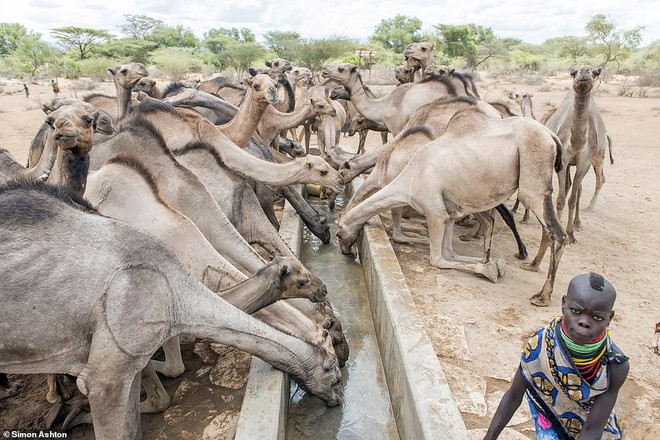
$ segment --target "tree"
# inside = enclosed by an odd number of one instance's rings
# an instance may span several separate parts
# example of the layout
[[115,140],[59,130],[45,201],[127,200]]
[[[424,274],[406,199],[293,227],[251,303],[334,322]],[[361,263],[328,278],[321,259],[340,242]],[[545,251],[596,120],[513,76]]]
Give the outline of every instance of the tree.
[[54,38],[60,42],[66,49],[73,49],[77,50],[81,60],[85,59],[94,49],[103,43],[113,38],[113,35],[104,30],[100,30],[89,28],[71,27],[54,28],[51,32]]
[[548,39],[543,42],[542,46],[545,50],[551,52],[556,57],[570,60],[574,65],[581,58],[588,54],[588,48],[586,38],[571,36],[566,36],[564,37],[560,37]]
[[233,42],[226,47],[226,49],[219,55],[223,64],[227,66],[232,67],[236,70],[238,78],[242,78],[245,72],[259,59],[265,56],[267,50],[262,46],[253,42],[243,43]]
[[437,30],[440,37],[441,49],[444,54],[452,58],[461,57],[466,59],[468,68],[474,68],[492,56],[506,52],[504,42],[509,40],[499,40],[494,34],[491,28],[486,28],[471,23],[463,25],[447,25],[441,24],[432,26]]
[[615,22],[604,14],[596,14],[587,23],[585,27],[590,40],[597,44],[604,57],[603,66],[605,66],[612,61],[616,62],[619,70],[622,61],[629,57],[633,49],[638,47],[641,43],[644,26],[637,26],[629,30],[617,30]]
[[298,32],[291,32],[271,31],[264,35],[266,46],[270,49],[279,57],[289,60],[293,60],[297,59],[297,53],[300,45],[303,44],[303,40]]
[[234,28],[215,28],[211,29],[204,34],[204,39],[225,38],[240,43],[252,43],[256,42],[256,36],[250,29],[246,28]]
[[138,39],[122,38],[124,39],[112,40],[98,47],[95,52],[102,56],[112,59],[124,60],[128,62],[138,62],[146,64],[150,61],[150,53],[157,49],[157,43],[142,39]]
[[20,71],[31,76],[35,76],[39,69],[53,59],[55,54],[55,50],[41,39],[41,34],[32,34],[22,39],[19,43],[16,49],[12,54],[17,62]]
[[191,48],[195,48],[199,47],[200,43],[198,39],[190,28],[183,27],[183,25],[171,26],[160,24],[148,35],[147,39],[157,44],[157,47],[168,47]]
[[27,29],[22,24],[14,23],[0,23],[0,55],[7,55],[16,50],[21,41],[29,36]]
[[349,39],[337,36],[306,41],[298,47],[298,54],[294,60],[303,67],[306,67],[314,71],[322,68],[329,60],[347,55],[348,52],[352,52],[356,48],[356,43]]
[[126,24],[120,26],[122,33],[131,39],[138,40],[146,39],[151,32],[159,26],[164,25],[162,21],[143,15],[137,15],[125,14],[124,16],[127,22]]
[[394,18],[381,20],[374,30],[374,34],[370,38],[371,41],[379,43],[388,49],[391,49],[399,53],[403,52],[408,44],[415,42],[419,42],[423,41],[423,36],[421,33],[422,21],[416,18],[413,18],[402,15],[396,15]]
[[182,48],[170,47],[165,47],[159,49],[152,54],[152,62],[161,70],[174,76],[177,80],[184,79],[186,74],[193,70],[200,71],[202,62],[187,50]]

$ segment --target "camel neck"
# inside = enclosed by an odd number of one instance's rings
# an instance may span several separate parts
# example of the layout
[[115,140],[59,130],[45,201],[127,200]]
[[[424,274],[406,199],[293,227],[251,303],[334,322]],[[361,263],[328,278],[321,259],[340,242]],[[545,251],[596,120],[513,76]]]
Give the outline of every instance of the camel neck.
[[252,314],[265,307],[277,301],[281,296],[281,290],[272,280],[266,272],[266,267],[261,269],[254,275],[237,285],[219,292],[218,293],[222,298],[241,310],[249,314]]
[[237,113],[230,122],[220,127],[221,132],[239,147],[244,148],[257,130],[258,125],[263,115],[270,105],[267,101],[263,102],[258,100],[254,97],[253,91],[250,89],[246,95],[244,102],[239,108]]
[[90,163],[89,151],[76,148],[65,150],[60,149],[53,170],[48,179],[48,182],[62,185],[79,195],[83,196],[86,185]]
[[131,94],[132,88],[125,88],[118,84],[115,84],[116,93],[117,97],[118,109],[118,113],[117,118],[123,118],[126,114],[130,105],[131,101]]
[[368,97],[363,83],[359,74],[355,72],[347,82],[345,86],[350,95],[350,99],[353,103],[356,109],[367,119],[377,122],[384,122],[384,117],[386,104],[385,100],[390,98],[391,94],[379,99],[375,99]]

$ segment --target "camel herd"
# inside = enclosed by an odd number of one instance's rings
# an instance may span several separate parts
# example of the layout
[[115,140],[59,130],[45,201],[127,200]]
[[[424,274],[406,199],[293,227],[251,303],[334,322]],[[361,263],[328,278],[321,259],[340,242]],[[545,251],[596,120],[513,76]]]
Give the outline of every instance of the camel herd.
[[[550,263],[545,283],[531,301],[536,306],[548,306],[566,238],[572,242],[579,227],[579,198],[584,176],[592,166],[598,177],[592,207],[602,186],[605,150],[612,145],[590,91],[601,70],[582,65],[571,72],[573,86],[560,106],[541,122],[533,117],[530,94],[512,94],[524,116],[517,117],[480,98],[473,76],[433,64],[433,44],[413,43],[404,51],[405,64],[396,68],[398,87],[377,98],[363,82],[356,65],[327,66],[316,76],[309,70],[277,58],[239,83],[221,77],[199,83],[172,82],[162,92],[143,64],[135,63],[108,68],[116,88],[116,96],[88,95],[81,99],[57,98],[43,107],[46,117],[31,141],[27,167],[18,164],[6,150],[0,150],[0,246],[3,258],[1,295],[5,312],[0,320],[0,399],[20,393],[5,374],[49,373],[47,399],[57,407],[47,422],[48,427],[64,418],[63,428],[92,422],[98,439],[140,438],[140,412],[162,412],[171,402],[156,372],[172,378],[183,373],[179,336],[205,338],[242,349],[291,374],[302,387],[332,406],[342,403],[341,369],[350,350],[324,283],[305,268],[281,237],[273,202],[280,197],[289,201],[312,232],[325,244],[332,239],[327,219],[310,206],[296,185],[310,183],[322,186],[332,208],[336,194],[360,174],[367,176],[339,215],[335,229],[342,252],[349,254],[365,223],[380,212],[392,211],[392,239],[398,242],[430,243],[430,264],[439,268],[467,270],[495,282],[505,274],[505,261],[490,257],[495,209],[505,219],[517,241],[521,260],[528,254],[505,204],[513,195],[540,222],[542,239],[536,257],[520,267],[536,272],[549,246]],[[452,249],[454,223],[473,215],[485,243],[482,257],[458,255]],[[383,132],[383,147],[355,154],[340,148],[341,130],[349,122],[352,133]],[[66,375],[75,377],[81,404],[89,404],[91,413],[66,407],[61,385]],[[425,218],[428,239],[407,235],[402,227],[406,207]],[[570,190],[566,231],[558,221]],[[309,141],[315,132],[320,155],[309,154]],[[151,359],[162,346],[165,361]],[[553,188],[554,173],[558,174],[559,188]],[[140,386],[147,398],[140,402]]]

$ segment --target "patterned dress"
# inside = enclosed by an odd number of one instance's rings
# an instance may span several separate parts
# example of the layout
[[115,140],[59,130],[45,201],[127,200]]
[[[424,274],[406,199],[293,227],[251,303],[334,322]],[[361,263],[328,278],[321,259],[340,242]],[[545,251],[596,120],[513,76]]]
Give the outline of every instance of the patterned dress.
[[[585,422],[596,397],[609,389],[609,363],[621,363],[629,359],[607,338],[607,350],[601,359],[601,366],[592,383],[585,381],[580,375],[570,355],[561,340],[557,326],[561,322],[561,318],[555,318],[548,326],[537,331],[528,341],[523,351],[520,366],[526,389],[526,395],[534,421],[538,439],[576,439]],[[621,439],[621,432],[614,412],[611,412],[601,438],[607,440]]]

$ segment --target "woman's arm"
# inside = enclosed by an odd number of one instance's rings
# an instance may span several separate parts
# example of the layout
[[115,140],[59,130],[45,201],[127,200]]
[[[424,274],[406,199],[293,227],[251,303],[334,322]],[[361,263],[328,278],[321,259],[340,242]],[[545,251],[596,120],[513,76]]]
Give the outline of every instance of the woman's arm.
[[509,388],[502,398],[494,415],[484,439],[485,440],[492,440],[497,439],[499,435],[520,405],[525,391],[525,388],[520,367],[518,367]]
[[608,390],[602,394],[598,395],[595,399],[593,406],[579,435],[579,440],[601,439],[604,428],[616,402],[619,390],[625,381],[629,370],[629,364],[627,361],[622,363],[613,363],[608,366],[610,370],[610,382]]

